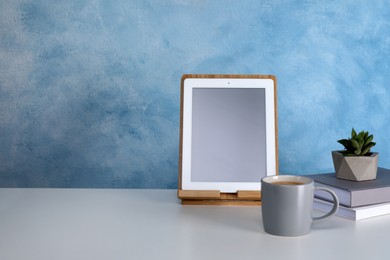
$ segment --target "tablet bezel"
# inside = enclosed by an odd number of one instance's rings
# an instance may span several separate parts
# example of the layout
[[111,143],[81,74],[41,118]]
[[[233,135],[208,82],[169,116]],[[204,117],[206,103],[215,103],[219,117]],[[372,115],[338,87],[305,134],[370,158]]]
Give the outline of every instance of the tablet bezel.
[[[181,94],[181,129],[179,172],[179,189],[186,190],[218,190],[224,193],[235,193],[239,191],[246,191],[251,190],[256,191],[261,190],[261,185],[260,181],[262,177],[278,174],[277,149],[277,128],[276,105],[276,80],[274,76],[268,75],[265,76],[261,75],[183,75],[182,79]],[[193,89],[197,88],[224,89],[238,88],[240,89],[259,88],[265,90],[265,118],[266,124],[265,128],[266,134],[266,171],[265,175],[259,176],[259,180],[255,182],[207,182],[191,181],[191,150],[192,145],[191,141],[192,137],[192,100]]]

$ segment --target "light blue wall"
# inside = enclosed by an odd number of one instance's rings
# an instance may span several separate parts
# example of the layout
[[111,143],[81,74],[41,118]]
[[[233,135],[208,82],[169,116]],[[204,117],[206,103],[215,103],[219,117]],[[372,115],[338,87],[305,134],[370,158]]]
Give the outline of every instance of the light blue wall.
[[125,187],[176,188],[177,174],[179,127],[179,90],[181,74],[188,73],[274,74],[278,79],[279,161],[281,173],[298,174],[332,171],[330,151],[340,147],[335,140],[348,136],[352,127],[368,130],[375,135],[376,149],[380,154],[380,166],[390,167],[390,82],[390,5],[388,1],[372,1],[232,0],[131,0],[65,0],[61,1],[27,0],[0,0],[0,187]]

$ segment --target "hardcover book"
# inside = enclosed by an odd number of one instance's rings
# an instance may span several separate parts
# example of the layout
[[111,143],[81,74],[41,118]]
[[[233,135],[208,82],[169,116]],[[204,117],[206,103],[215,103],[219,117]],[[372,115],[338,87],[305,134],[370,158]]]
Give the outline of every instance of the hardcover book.
[[[345,218],[356,221],[359,220],[390,214],[390,202],[386,202],[388,203],[383,203],[364,206],[356,207],[350,207],[340,206],[336,214],[336,216]],[[328,212],[332,209],[333,205],[331,202],[326,201],[318,199],[314,199],[313,205],[313,209],[315,209],[324,212]]]
[[[340,205],[348,207],[366,206],[367,205],[390,202],[390,170],[384,168],[378,167],[377,179],[373,180],[359,182],[340,179],[336,178],[334,173],[308,175],[307,177],[314,179],[316,186],[324,186],[333,190],[337,195],[340,201]],[[330,201],[333,199],[327,193],[320,191],[315,191],[315,197]]]

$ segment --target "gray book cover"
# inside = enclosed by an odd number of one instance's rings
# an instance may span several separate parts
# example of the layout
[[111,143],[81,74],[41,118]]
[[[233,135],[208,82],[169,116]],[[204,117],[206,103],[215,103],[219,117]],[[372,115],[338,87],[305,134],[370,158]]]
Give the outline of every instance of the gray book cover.
[[[390,201],[390,170],[378,166],[377,179],[373,180],[359,182],[340,179],[336,178],[335,173],[331,173],[308,175],[307,177],[313,178],[317,186],[326,186],[332,189],[338,195],[341,205],[352,207],[381,203]],[[322,192],[316,192],[316,197],[329,200],[329,196]]]
[[350,191],[376,188],[385,187],[390,187],[390,170],[384,168],[378,167],[377,177],[375,180],[363,181],[357,182],[359,181],[352,181],[340,179],[336,178],[335,173],[316,174],[308,176],[315,180],[317,182],[328,185],[343,189]]

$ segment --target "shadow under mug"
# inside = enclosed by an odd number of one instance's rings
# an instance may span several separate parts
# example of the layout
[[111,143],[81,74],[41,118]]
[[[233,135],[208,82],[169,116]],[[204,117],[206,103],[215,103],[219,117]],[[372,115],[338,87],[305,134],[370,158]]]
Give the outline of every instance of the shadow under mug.
[[[331,190],[325,187],[315,187],[313,179],[307,177],[290,175],[278,175],[276,176],[269,176],[262,178],[261,183],[262,219],[265,232],[273,235],[282,236],[300,236],[309,233],[312,224],[323,220],[333,215],[337,212],[339,205],[339,201],[336,194]],[[331,211],[320,217],[312,217],[312,209],[314,194],[314,190],[322,190],[330,193],[333,198],[333,207]]]

